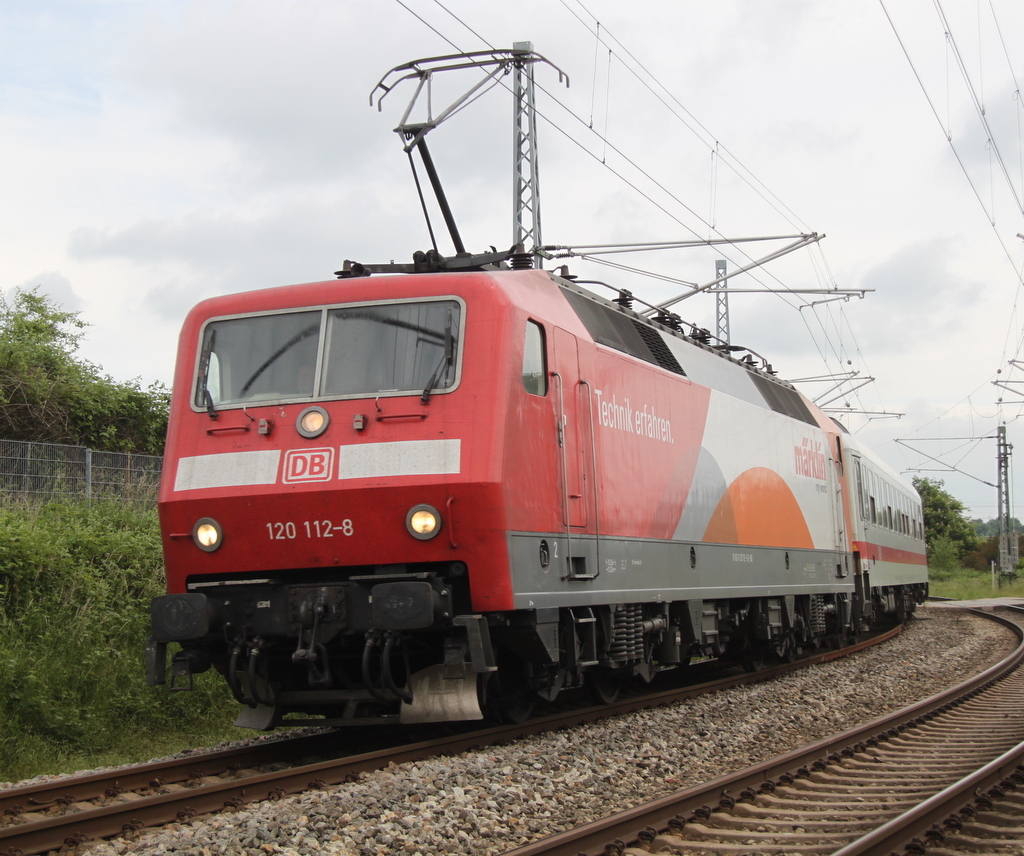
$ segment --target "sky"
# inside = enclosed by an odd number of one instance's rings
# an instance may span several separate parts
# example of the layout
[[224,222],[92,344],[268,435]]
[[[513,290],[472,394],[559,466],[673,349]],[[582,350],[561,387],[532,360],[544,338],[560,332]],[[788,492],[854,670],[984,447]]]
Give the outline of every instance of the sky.
[[[178,330],[189,308],[206,296],[332,278],[345,259],[400,262],[430,244],[406,157],[394,129],[413,96],[413,82],[399,83],[377,105],[370,94],[389,70],[419,58],[532,42],[537,54],[538,168],[544,244],[562,246],[819,234],[818,242],[730,281],[730,340],[753,349],[811,397],[843,410],[842,422],[902,473],[937,478],[983,520],[996,517],[996,427],[1003,421],[1018,450],[1011,475],[1024,458],[1024,371],[1009,361],[1024,358],[1022,169],[1024,5],[1014,0],[641,0],[373,0],[0,0],[0,295],[35,286],[89,323],[80,354],[117,380],[171,383]],[[512,95],[499,84],[429,133],[428,142],[468,249],[507,248],[512,240]],[[601,257],[661,275],[655,279],[572,255],[548,263],[660,303],[713,280],[717,258],[734,271],[792,241],[779,240]],[[461,70],[434,75],[433,115],[478,82],[478,71]],[[715,297],[701,293],[673,305],[682,319],[715,330]],[[1014,514],[1024,518],[1024,477],[1013,488]],[[844,389],[817,378],[849,372]],[[435,225],[442,254],[452,249],[439,221]],[[426,118],[423,98],[411,115]]]

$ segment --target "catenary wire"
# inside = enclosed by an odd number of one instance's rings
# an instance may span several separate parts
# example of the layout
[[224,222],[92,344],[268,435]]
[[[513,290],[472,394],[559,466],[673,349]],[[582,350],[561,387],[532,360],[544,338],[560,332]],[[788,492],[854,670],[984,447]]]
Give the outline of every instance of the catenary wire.
[[[719,143],[710,132],[635,56],[626,46],[605,27],[605,32],[621,49],[624,54],[673,102],[688,117],[689,121],[666,102],[665,98],[657,92],[653,86],[632,68],[623,62],[623,66],[706,146],[711,149],[718,148],[720,158],[723,152],[728,156],[724,159],[739,177],[779,213],[789,220],[790,224],[804,231],[811,231],[807,225],[726,148]],[[589,25],[568,5],[567,0],[559,0],[562,4],[585,28],[590,29]],[[597,19],[580,0],[574,0],[596,24]]]
[[[994,210],[990,211],[955,145],[951,130],[944,126],[933,101],[884,1],[879,0],[882,9],[927,102],[943,132],[957,162],[988,221],[1004,254],[1013,268],[1017,282],[1012,309],[1010,313],[1003,344],[1003,364],[1007,363],[1007,346],[1014,333],[1018,317],[1017,309],[1024,280],[1024,268],[1019,269],[1013,261],[1010,250],[996,225]],[[995,148],[990,130],[977,94],[972,85],[947,21],[938,0],[934,0],[940,22],[953,51],[954,57],[968,87],[974,107],[982,116],[982,126]],[[1005,164],[1000,157],[999,162],[1019,210],[1020,200],[1005,170]],[[1024,347],[1024,330],[1020,330],[1014,354],[1019,355]],[[989,1],[1001,41],[1002,35],[995,12]],[[1019,103],[1019,90],[1014,76],[1015,95]],[[1001,412],[1003,401],[1001,397],[998,403]]]
[[[535,86],[573,118],[601,140],[604,152],[600,158],[580,141],[575,138],[542,111],[536,111],[539,117],[592,158],[597,160],[617,178],[696,237],[701,237],[697,232],[622,173],[607,164],[607,152],[608,146],[634,170],[708,228],[708,234],[720,234],[712,222],[707,221],[617,147],[609,143],[607,136],[608,110],[606,105],[604,134],[593,129],[593,115],[590,122],[585,121],[551,92],[535,82]],[[605,27],[604,31],[662,92],[667,93],[669,98],[698,126],[704,137],[674,108],[665,99],[643,76],[620,59],[620,63],[678,119],[708,146],[707,139],[714,139],[707,130],[649,70]],[[800,227],[807,228],[799,218],[772,193],[718,141],[714,140],[710,150],[749,186],[787,220],[796,220]],[[769,291],[793,308],[799,308],[806,303],[798,299],[794,302],[795,295],[785,294],[790,288],[772,272],[765,269],[766,273],[784,292]],[[819,247],[818,252],[824,264],[823,269],[817,265],[812,257],[811,264],[819,283],[823,280],[834,290],[835,282],[824,258],[824,254]],[[576,1],[596,23],[592,29],[566,4],[565,0],[561,0],[564,7],[585,27],[594,35],[597,43],[603,42],[599,22],[580,1]],[[491,49],[495,48],[475,30],[438,0],[433,0],[436,5]],[[456,50],[462,50],[456,43],[441,33],[416,13],[411,13]],[[669,277],[639,268],[632,268],[636,273],[671,281]],[[826,329],[818,319],[821,327],[837,361],[842,365],[841,355],[829,340]],[[613,57],[612,45],[608,45],[608,93],[610,94],[611,61]],[[767,287],[766,283],[755,274],[747,273],[757,282]],[[740,255],[750,261],[755,260],[737,247]],[[818,347],[819,352],[827,367],[828,360]],[[858,390],[854,390],[852,394],[860,402]],[[412,12],[407,5],[399,0],[400,5]],[[845,318],[841,306],[838,311]],[[730,259],[734,265],[738,262],[734,259]],[[596,73],[596,58],[595,54],[595,77]],[[596,92],[596,79],[594,86]]]
[[[609,148],[657,188],[694,217],[709,228],[711,232],[722,235],[716,230],[694,210],[663,185],[647,171],[640,167],[633,159],[629,157],[617,147],[607,141],[607,135],[594,130],[583,118],[579,116],[556,96],[542,85],[535,82],[535,86],[545,94],[558,106],[587,130],[596,135],[606,149]],[[536,114],[550,126],[556,130],[608,169],[615,176],[654,205],[677,223],[696,237],[701,237],[693,228],[674,215],[662,205],[654,200],[652,196],[642,190],[622,173],[608,165],[605,154],[600,158],[585,146],[570,135],[539,109]],[[489,48],[494,49],[493,45],[484,38],[457,15],[450,10],[439,0],[432,0],[435,4],[481,41],[487,44]],[[438,30],[427,23],[431,30],[440,35],[446,42],[457,50],[461,50],[460,46],[446,36],[441,35]],[[763,271],[784,290],[788,291],[788,286],[770,271]],[[796,305],[783,294],[776,294],[785,302],[796,309]],[[751,262],[755,260],[739,249],[739,255]],[[764,286],[766,284],[751,272],[751,277]],[[413,11],[401,0],[397,1],[409,11]],[[624,48],[622,49],[636,62],[635,57]],[[422,17],[413,13],[416,18],[426,24]],[[502,85],[508,90],[508,85],[501,81]],[[573,13],[575,17],[583,23],[579,16]],[[656,95],[664,105],[664,99]],[[736,259],[728,259],[735,264]],[[622,45],[619,41],[615,39],[616,43]],[[653,78],[645,68],[645,72]],[[633,72],[639,81],[639,76]],[[609,56],[611,56],[611,51],[609,47]],[[607,27],[604,32],[608,32]],[[691,115],[687,110],[687,115]]]

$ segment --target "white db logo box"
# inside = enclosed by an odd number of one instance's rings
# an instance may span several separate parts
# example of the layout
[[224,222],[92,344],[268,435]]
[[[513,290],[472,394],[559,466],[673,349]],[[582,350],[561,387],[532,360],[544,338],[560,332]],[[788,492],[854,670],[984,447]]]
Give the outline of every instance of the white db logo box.
[[333,467],[334,452],[333,448],[319,448],[315,449],[290,450],[285,453],[282,477],[283,483],[299,483],[325,481],[332,479]]

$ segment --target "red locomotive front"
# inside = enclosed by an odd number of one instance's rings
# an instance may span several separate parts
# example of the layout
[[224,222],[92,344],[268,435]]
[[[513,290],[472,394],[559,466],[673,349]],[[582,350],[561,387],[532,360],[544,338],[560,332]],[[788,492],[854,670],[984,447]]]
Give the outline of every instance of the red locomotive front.
[[[486,274],[463,274],[318,283],[207,300],[190,313],[181,335],[160,510],[169,594],[154,603],[153,669],[159,673],[167,641],[182,643],[171,668],[178,681],[212,664],[226,676],[239,700],[250,705],[244,723],[265,727],[289,709],[313,709],[350,722],[400,706],[406,720],[479,716],[476,676],[496,669],[482,613],[511,609],[502,447],[513,370],[512,305]],[[413,698],[435,698],[429,711],[408,703]],[[446,693],[416,691],[440,680]]]

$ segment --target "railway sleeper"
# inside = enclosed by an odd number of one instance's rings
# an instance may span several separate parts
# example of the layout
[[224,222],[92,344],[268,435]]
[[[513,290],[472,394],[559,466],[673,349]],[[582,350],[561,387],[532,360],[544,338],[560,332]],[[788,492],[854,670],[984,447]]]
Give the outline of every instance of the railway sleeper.
[[[767,822],[791,823],[802,819],[815,823],[830,822],[815,820],[816,815],[827,814],[831,819],[837,811],[831,804],[827,812],[818,808],[792,807],[792,800],[769,798],[762,799],[759,795],[754,804],[746,803],[739,803],[731,809],[733,814],[743,817],[762,819]],[[866,818],[890,817],[892,813],[891,809],[886,809],[866,803],[848,806],[847,810],[856,816]]]
[[[848,806],[851,793],[850,789],[845,790],[813,788],[796,788],[792,786],[779,787],[775,793],[776,798],[799,800],[801,805],[805,806],[818,807],[822,811],[831,812],[835,811],[837,805]],[[897,807],[910,807],[916,804],[914,800],[913,794],[908,795],[904,794],[898,796],[888,791],[882,791],[886,798],[885,803],[890,806]],[[808,801],[808,794],[813,794],[815,799]]]
[[[759,833],[770,835],[785,835],[792,832],[796,826],[809,834],[825,834],[845,831],[859,828],[866,829],[874,828],[877,824],[874,818],[866,818],[851,812],[833,815],[829,820],[816,820],[811,813],[806,812],[802,815],[785,820],[756,817],[757,828]],[[740,830],[749,829],[754,816],[741,815],[733,810],[728,813],[721,812],[712,814],[704,823],[708,828],[723,830]],[[893,816],[891,811],[882,816]]]

